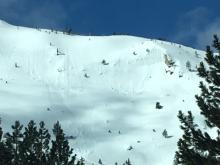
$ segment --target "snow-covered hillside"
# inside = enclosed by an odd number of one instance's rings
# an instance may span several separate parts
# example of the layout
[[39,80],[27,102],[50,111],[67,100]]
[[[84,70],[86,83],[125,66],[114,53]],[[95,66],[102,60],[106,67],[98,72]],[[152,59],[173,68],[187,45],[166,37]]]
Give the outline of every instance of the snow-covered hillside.
[[[54,122],[59,120],[67,135],[76,137],[70,141],[74,150],[79,156],[83,156],[88,162],[97,164],[100,157],[105,165],[113,165],[116,161],[120,163],[129,158],[134,165],[168,165],[172,164],[177,145],[176,144],[182,133],[177,116],[179,110],[187,111],[192,109],[194,116],[199,114],[194,95],[200,92],[198,86],[200,80],[194,71],[197,65],[203,58],[204,52],[176,44],[157,40],[128,36],[88,36],[68,35],[58,32],[42,29],[34,29],[12,26],[0,20],[0,115],[3,127],[8,130],[15,120],[19,120],[24,124],[33,119],[37,122],[43,120],[47,123],[47,128],[52,128]],[[199,116],[195,120],[204,127],[203,119]],[[166,129],[170,138],[165,138],[161,133]],[[185,66],[189,60],[192,72]],[[156,109],[156,101],[162,106],[162,109]],[[172,66],[168,67],[170,61],[175,62]]]

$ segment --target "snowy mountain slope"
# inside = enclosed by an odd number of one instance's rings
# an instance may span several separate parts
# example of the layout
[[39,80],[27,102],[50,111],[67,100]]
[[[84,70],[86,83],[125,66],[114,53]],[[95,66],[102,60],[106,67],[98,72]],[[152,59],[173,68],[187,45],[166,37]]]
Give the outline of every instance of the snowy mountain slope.
[[[38,121],[44,120],[50,128],[56,120],[60,120],[67,135],[72,135],[77,138],[70,141],[78,155],[85,157],[88,162],[97,163],[99,158],[107,165],[117,162],[121,163],[128,158],[136,165],[153,165],[172,164],[177,142],[182,133],[180,129],[177,114],[180,109],[184,111],[192,110],[194,115],[199,115],[198,107],[195,102],[194,95],[200,92],[198,85],[200,80],[195,72],[187,71],[186,62],[190,61],[192,71],[202,59],[204,52],[177,44],[161,41],[129,36],[73,36],[45,29],[34,29],[12,26],[0,20],[0,115],[3,120],[2,124],[7,130],[16,119],[25,124],[31,119]],[[175,62],[174,66],[168,67],[166,63],[165,56]],[[164,138],[161,133],[166,129],[173,138]],[[199,116],[195,120],[204,127],[203,119]],[[160,102],[162,109],[155,109],[156,102]],[[131,145],[133,149],[129,151]]]

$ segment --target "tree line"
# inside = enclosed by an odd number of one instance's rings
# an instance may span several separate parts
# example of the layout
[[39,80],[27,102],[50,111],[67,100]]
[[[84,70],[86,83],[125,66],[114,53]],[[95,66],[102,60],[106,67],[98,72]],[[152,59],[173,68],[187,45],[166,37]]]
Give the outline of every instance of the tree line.
[[[73,153],[73,148],[71,148],[69,144],[68,139],[65,135],[58,120],[54,125],[52,130],[53,134],[51,135],[48,130],[45,126],[45,124],[42,120],[37,127],[36,123],[32,119],[25,128],[19,121],[15,121],[15,122],[11,127],[12,131],[11,133],[7,132],[5,135],[0,125],[0,165],[85,165],[85,161],[83,158],[77,159],[77,155]],[[131,165],[129,158],[123,165]],[[98,163],[101,164],[101,158]],[[119,165],[116,162],[115,165]]]
[[23,125],[21,125],[19,121],[15,121],[14,125],[12,125],[12,133],[6,132],[3,137],[3,133],[1,126],[0,128],[0,165],[76,165],[84,165],[84,159],[77,160],[75,155],[72,156],[73,150],[69,145],[68,139],[67,140],[59,122],[55,123],[53,129],[53,138],[45,127],[45,123],[43,121],[39,123],[39,128],[36,124],[32,119],[28,124],[23,130]]

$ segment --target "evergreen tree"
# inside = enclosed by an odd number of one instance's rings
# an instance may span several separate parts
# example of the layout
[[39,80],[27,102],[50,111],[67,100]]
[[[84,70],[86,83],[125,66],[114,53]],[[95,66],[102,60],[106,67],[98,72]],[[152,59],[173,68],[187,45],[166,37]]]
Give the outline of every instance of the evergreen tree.
[[36,140],[36,144],[34,150],[35,148],[36,155],[38,162],[42,165],[46,165],[49,160],[48,161],[49,153],[49,149],[50,137],[51,137],[48,130],[45,128],[45,124],[42,120],[39,124],[40,127],[38,131],[38,138]]
[[23,135],[21,131],[22,131],[23,125],[21,125],[19,121],[15,121],[15,124],[11,127],[13,131],[12,130],[12,134],[8,133],[6,133],[6,145],[7,149],[11,154],[13,157],[13,159],[11,160],[14,165],[20,165],[21,163],[21,159],[19,151],[20,147],[20,145],[23,139]]
[[103,164],[101,159],[99,159],[98,162],[98,164],[102,165]]
[[60,165],[69,165],[70,163],[74,163],[73,161],[69,160],[69,158],[71,155],[73,151],[73,149],[71,149],[69,145],[68,140],[65,139],[65,134],[64,134],[60,124],[57,120],[57,123],[54,125],[53,132],[55,136],[55,140],[52,141],[52,147],[50,151],[50,163],[53,165],[53,164]]
[[3,131],[1,127],[1,124],[0,126],[0,141],[2,141]]
[[35,149],[37,145],[38,134],[37,127],[34,121],[32,120],[27,124],[29,125],[25,128],[25,132],[23,134],[23,140],[20,147],[20,153],[23,164],[29,164],[36,165],[38,162],[36,154],[36,150]]
[[178,142],[178,147],[179,151],[176,152],[175,159],[175,164],[188,165],[220,165],[220,43],[217,35],[214,35],[213,47],[218,51],[218,54],[214,54],[210,47],[211,46],[207,46],[206,55],[205,59],[207,66],[201,61],[198,71],[198,75],[205,79],[206,83],[200,82],[199,86],[201,90],[201,94],[196,96],[196,100],[199,107],[201,111],[201,114],[205,117],[207,125],[211,128],[215,127],[217,130],[216,137],[211,138],[207,132],[202,132],[194,123],[192,115],[190,111],[186,117],[181,111],[178,116],[182,124],[181,128],[184,132],[184,134]]
[[[126,162],[122,164],[124,165],[132,165],[130,161],[130,159],[129,159],[125,161]],[[117,165],[117,162],[114,164]]]
[[131,165],[130,159],[128,159],[125,163],[125,165]]
[[0,142],[0,162],[5,165],[10,165],[11,163],[11,158],[13,157],[10,157],[10,151],[7,150],[5,145],[1,140]]
[[50,135],[48,131],[45,127],[44,122],[40,122],[38,129],[34,121],[30,121],[25,129],[26,130],[22,133],[23,124],[22,126],[19,121],[16,121],[14,125],[12,125],[12,129],[13,129],[12,133],[7,133],[4,142],[2,138],[3,132],[0,126],[0,165],[59,165],[86,165],[83,158],[77,161],[76,154],[71,157],[73,149],[70,148],[69,144],[67,139],[65,139],[65,135],[62,130],[59,122],[55,123],[53,131],[56,139],[52,140],[52,145],[50,145]]
[[[2,138],[3,132],[0,124],[0,165],[85,165],[85,160],[82,158],[78,160],[76,154],[71,157],[73,149],[69,145],[68,140],[66,139],[62,129],[60,123],[58,122],[54,125],[53,132],[55,136],[54,140],[52,140],[52,145],[50,145],[50,135],[48,131],[45,127],[44,122],[40,122],[39,130],[34,121],[30,121],[25,129],[26,130],[22,133],[23,124],[22,126],[19,121],[16,121],[14,125],[12,125],[12,133],[7,133],[4,139]],[[132,165],[129,159],[123,164],[128,165]],[[101,163],[101,158],[100,161]]]
[[3,135],[3,131],[1,127],[1,124],[0,126],[0,162],[4,165],[10,165],[12,164],[11,159],[12,161],[12,156],[10,152],[10,150],[8,150],[4,142],[3,141],[2,137]]

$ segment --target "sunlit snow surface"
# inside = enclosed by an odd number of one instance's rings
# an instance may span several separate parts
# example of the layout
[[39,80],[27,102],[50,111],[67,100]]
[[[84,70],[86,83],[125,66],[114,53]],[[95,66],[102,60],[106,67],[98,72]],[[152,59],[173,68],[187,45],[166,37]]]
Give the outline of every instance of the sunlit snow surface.
[[[98,164],[99,157],[105,165],[112,165],[116,162],[121,163],[129,158],[134,165],[168,165],[172,164],[178,141],[182,134],[177,116],[179,110],[187,111],[192,110],[197,122],[203,128],[204,124],[195,101],[194,95],[200,92],[198,87],[200,79],[195,72],[189,72],[185,62],[190,61],[192,69],[196,70],[196,66],[204,58],[204,52],[177,44],[161,41],[129,36],[102,36],[98,37],[90,36],[67,35],[60,32],[56,33],[46,29],[41,30],[12,26],[0,20],[0,115],[2,119],[2,126],[8,131],[15,120],[19,120],[25,125],[31,118],[37,122],[44,120],[48,128],[52,128],[54,122],[60,121],[67,136],[73,135],[76,139],[70,141],[75,153],[85,158],[89,164]],[[165,54],[175,62],[175,66],[170,68],[166,66],[164,56]],[[161,133],[166,129],[172,138],[164,138]],[[156,102],[160,102],[162,109],[155,109]],[[104,59],[107,65],[101,64]],[[57,50],[62,54],[57,56]],[[131,145],[133,149],[128,150]]]

